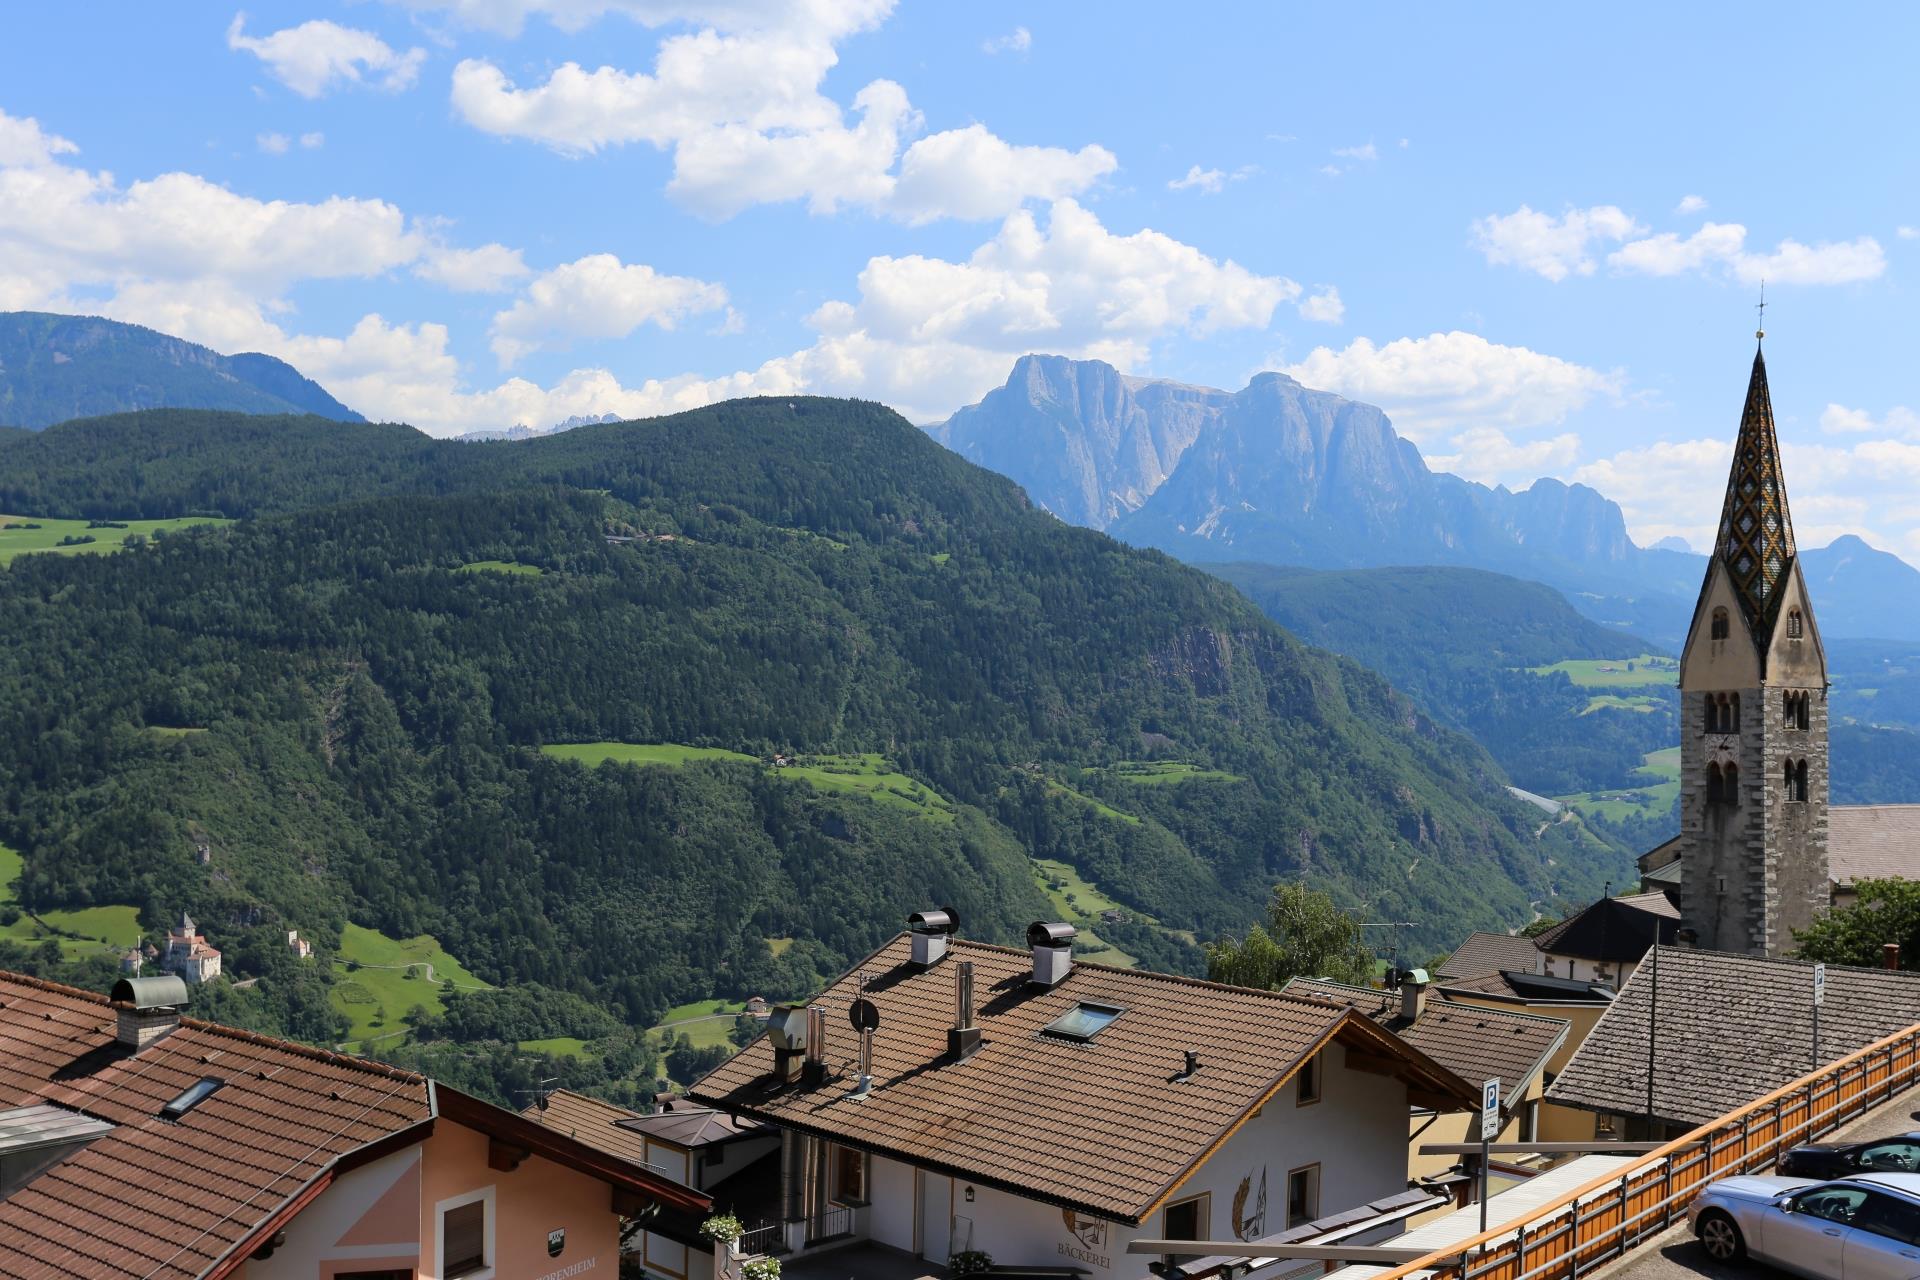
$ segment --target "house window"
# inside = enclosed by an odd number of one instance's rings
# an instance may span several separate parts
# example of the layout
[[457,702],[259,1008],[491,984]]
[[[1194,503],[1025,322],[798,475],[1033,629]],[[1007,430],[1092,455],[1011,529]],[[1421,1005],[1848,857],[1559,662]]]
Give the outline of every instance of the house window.
[[856,1203],[863,1204],[867,1202],[866,1187],[867,1162],[865,1153],[857,1149],[844,1146],[834,1146],[832,1160],[832,1197],[835,1202],[843,1204]]
[[1171,1240],[1207,1240],[1210,1223],[1210,1193],[1167,1205],[1163,1215],[1163,1238]]
[[440,1274],[448,1280],[463,1277],[491,1277],[494,1258],[493,1188],[489,1187],[438,1203]]
[[1296,1104],[1302,1106],[1313,1104],[1321,1100],[1321,1072],[1319,1055],[1315,1054],[1308,1057],[1301,1067],[1296,1077]]
[[1319,1211],[1320,1183],[1320,1165],[1314,1164],[1290,1170],[1287,1182],[1287,1225],[1288,1229],[1317,1219]]
[[1043,1028],[1046,1033],[1074,1040],[1090,1040],[1124,1012],[1120,1007],[1082,1002]]

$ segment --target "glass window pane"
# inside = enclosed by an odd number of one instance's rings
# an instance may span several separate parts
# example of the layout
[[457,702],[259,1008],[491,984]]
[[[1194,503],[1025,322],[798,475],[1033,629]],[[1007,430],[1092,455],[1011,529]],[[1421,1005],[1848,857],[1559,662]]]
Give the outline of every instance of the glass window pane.
[[1077,1039],[1090,1039],[1117,1018],[1122,1011],[1115,1007],[1082,1003],[1064,1014],[1047,1026],[1046,1031],[1061,1036]]

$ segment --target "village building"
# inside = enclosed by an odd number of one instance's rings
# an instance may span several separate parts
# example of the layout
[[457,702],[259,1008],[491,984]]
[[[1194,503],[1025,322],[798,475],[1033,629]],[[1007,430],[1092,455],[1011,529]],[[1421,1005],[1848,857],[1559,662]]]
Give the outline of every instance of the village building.
[[191,916],[183,912],[180,924],[169,931],[166,947],[160,966],[167,972],[177,975],[189,984],[201,984],[221,974],[223,956],[199,932]]
[[1662,947],[1632,976],[1547,1091],[1551,1102],[1593,1113],[1600,1136],[1625,1140],[1661,1140],[1676,1137],[1783,1086],[1815,1069],[1911,1027],[1920,1006],[1920,973],[1825,965],[1823,1001],[1815,1010],[1815,964],[1788,959]]
[[[1500,1081],[1501,1141],[1537,1141],[1547,1062],[1566,1042],[1570,1025],[1567,1019],[1445,1001],[1434,996],[1424,972],[1403,976],[1396,990],[1383,990],[1314,979],[1294,979],[1281,990],[1352,1007],[1469,1082]],[[1479,1112],[1413,1107],[1409,1119],[1408,1181],[1431,1183],[1447,1178],[1459,1160],[1455,1156],[1421,1154],[1422,1144],[1460,1143],[1479,1136]],[[1463,1204],[1474,1189],[1468,1180],[1460,1177],[1453,1183]],[[1511,1172],[1524,1178],[1537,1170],[1518,1166]]]
[[[1297,994],[1236,988],[1183,977],[1074,962],[1071,926],[1036,923],[1025,951],[954,939],[945,912],[928,912],[805,1007],[776,1010],[769,1034],[693,1085],[691,1098],[774,1130],[781,1140],[779,1196],[766,1206],[791,1254],[827,1247],[863,1248],[939,1266],[960,1253],[988,1254],[997,1266],[1067,1268],[1094,1279],[1143,1276],[1153,1258],[1127,1254],[1133,1240],[1262,1241],[1291,1230],[1390,1231],[1436,1198],[1407,1188],[1408,1109],[1462,1110],[1478,1106],[1479,1089],[1351,1006]],[[865,1046],[851,1023],[877,1027]]]
[[300,937],[298,930],[288,930],[286,937],[288,949],[299,959],[304,960],[310,959],[313,954],[313,948],[311,942]]
[[[777,1193],[777,1156],[781,1143],[777,1132],[684,1099],[656,1098],[654,1113],[645,1114],[566,1090],[555,1090],[521,1113],[526,1119],[564,1133],[600,1151],[696,1189],[712,1199],[715,1213],[737,1213],[741,1207],[762,1204]],[[706,1275],[713,1265],[710,1243],[691,1230],[689,1220],[668,1218],[634,1222],[624,1236],[625,1257],[651,1274],[677,1280]]]
[[621,1216],[701,1218],[710,1201],[690,1187],[604,1154],[566,1134],[408,1072],[181,1016],[188,989],[178,976],[120,980],[110,998],[16,974],[0,973],[0,1278],[86,1277],[90,1280],[267,1280],[420,1277],[516,1280],[617,1274]]

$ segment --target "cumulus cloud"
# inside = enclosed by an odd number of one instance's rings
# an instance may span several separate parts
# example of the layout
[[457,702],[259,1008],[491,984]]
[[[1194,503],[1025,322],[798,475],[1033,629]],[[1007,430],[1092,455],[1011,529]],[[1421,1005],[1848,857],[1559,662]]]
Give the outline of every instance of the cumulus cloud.
[[1598,206],[1588,209],[1571,209],[1558,217],[1538,212],[1523,204],[1516,212],[1506,215],[1489,215],[1472,224],[1475,243],[1490,264],[1516,266],[1557,282],[1571,275],[1592,275],[1597,266],[1588,249],[1595,240],[1620,240],[1647,230],[1616,206]]
[[1613,241],[1621,246],[1606,255],[1606,264],[1616,273],[1663,277],[1690,274],[1721,273],[1742,283],[1844,284],[1877,278],[1886,270],[1882,246],[1869,235],[1842,242],[1823,242],[1810,246],[1787,237],[1770,252],[1750,252],[1746,247],[1747,229],[1740,224],[1707,222],[1688,237],[1674,232],[1653,233],[1614,205],[1570,210],[1558,217],[1538,212],[1523,204],[1514,214],[1483,217],[1472,224],[1475,243],[1490,264],[1516,266],[1558,283],[1571,275],[1591,275],[1596,271],[1595,246]]
[[416,80],[427,51],[419,47],[399,52],[370,32],[344,27],[327,20],[313,20],[259,38],[245,35],[246,14],[237,13],[228,27],[227,40],[229,49],[253,53],[279,81],[304,98],[319,98],[338,85],[366,84],[390,92],[408,89]]
[[[900,84],[874,79],[853,96],[850,113],[819,89],[838,57],[837,42],[882,20],[892,4],[723,5],[696,31],[662,40],[651,73],[565,63],[537,83],[522,87],[489,60],[465,59],[454,68],[452,106],[471,126],[496,136],[534,141],[564,154],[579,155],[640,142],[672,153],[671,196],[701,216],[722,220],[754,204],[804,200],[814,212],[829,213],[849,204],[917,223],[948,217],[1000,218],[1029,200],[1048,200],[1083,192],[1118,167],[1112,152],[1092,144],[1077,149],[1009,144],[977,124],[917,138],[925,123]],[[629,6],[642,22],[674,7]]]
[[[1378,159],[1378,152],[1374,143],[1370,141],[1361,145],[1337,148],[1332,149],[1333,156],[1363,161],[1373,161]],[[1406,145],[1403,139],[1402,145]]]
[[504,366],[536,349],[575,337],[623,338],[646,323],[669,330],[687,315],[726,309],[727,293],[721,286],[689,277],[664,275],[643,264],[626,264],[610,253],[590,255],[541,274],[528,286],[525,296],[494,317],[491,332],[491,347]]
[[1167,185],[1170,190],[1180,190],[1195,189],[1208,193],[1218,193],[1223,189],[1227,179],[1225,172],[1219,169],[1203,169],[1196,164],[1191,166],[1185,176],[1167,181]]
[[293,141],[286,135],[279,133],[261,133],[256,136],[256,146],[264,153],[274,155],[286,154]]
[[1306,320],[1322,323],[1338,324],[1344,321],[1344,304],[1336,286],[1323,286],[1299,304],[1299,314]]
[[1450,442],[1451,454],[1431,454],[1425,458],[1430,467],[1487,484],[1510,483],[1518,479],[1527,480],[1562,469],[1577,460],[1582,446],[1577,434],[1565,433],[1547,438],[1517,442],[1497,427],[1473,427],[1454,435]]
[[990,54],[1006,52],[1025,54],[1030,50],[1032,42],[1031,32],[1025,26],[1017,26],[1009,34],[989,39],[982,44],[983,52]]
[[0,166],[37,166],[51,163],[55,156],[78,153],[79,148],[70,140],[45,132],[34,117],[14,118],[0,111]]
[[480,293],[497,292],[531,273],[520,251],[494,242],[477,248],[433,247],[414,267],[414,275],[455,291]]
[[1894,406],[1877,420],[1866,410],[1849,408],[1836,403],[1829,403],[1822,413],[1819,422],[1822,431],[1831,434],[1874,434],[1920,440],[1920,414],[1904,406]]
[[318,131],[311,131],[300,134],[299,143],[302,148],[309,149],[315,149],[323,146],[325,141],[325,133]]
[[1904,240],[1920,238],[1920,228],[1907,225],[1901,225],[1896,230],[1897,237]]
[[1675,213],[1683,216],[1705,211],[1708,207],[1708,200],[1698,195],[1689,194],[1683,197],[1676,206]]
[[1418,441],[1435,441],[1472,428],[1528,429],[1557,424],[1599,396],[1619,397],[1623,378],[1525,348],[1491,343],[1478,335],[1457,330],[1421,338],[1403,338],[1380,345],[1359,337],[1341,351],[1319,346],[1303,360],[1281,370],[1308,386],[1330,391],[1385,408],[1400,432]]

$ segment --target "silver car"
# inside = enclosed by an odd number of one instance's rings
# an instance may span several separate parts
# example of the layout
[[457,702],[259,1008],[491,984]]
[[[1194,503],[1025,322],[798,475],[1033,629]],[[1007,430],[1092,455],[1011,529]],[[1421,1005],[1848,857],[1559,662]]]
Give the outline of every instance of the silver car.
[[1710,1257],[1721,1263],[1749,1256],[1813,1280],[1920,1280],[1920,1173],[1875,1173],[1822,1182],[1780,1176],[1735,1176],[1712,1182],[1700,1193],[1689,1210],[1689,1224]]

